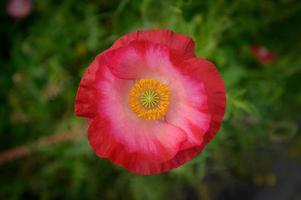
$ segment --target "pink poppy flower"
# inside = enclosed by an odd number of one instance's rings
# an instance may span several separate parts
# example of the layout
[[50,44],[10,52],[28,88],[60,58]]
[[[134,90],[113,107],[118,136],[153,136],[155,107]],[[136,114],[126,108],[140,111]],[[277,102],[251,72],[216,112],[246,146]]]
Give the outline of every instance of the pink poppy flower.
[[30,13],[32,9],[32,1],[30,0],[8,0],[7,5],[7,11],[10,16],[16,19],[24,18],[27,17]]
[[253,55],[257,60],[259,62],[263,64],[267,64],[274,63],[275,61],[275,56],[273,52],[269,51],[266,47],[258,45],[252,45],[250,48],[251,51]]
[[224,83],[215,67],[211,62],[196,57],[194,51],[194,43],[191,38],[166,30],[144,30],[131,33],[120,38],[107,50],[99,54],[88,68],[80,83],[75,101],[75,114],[87,118],[89,126],[88,135],[89,142],[96,154],[100,157],[106,158],[134,173],[141,174],[151,174],[164,172],[179,166],[195,157],[213,137],[219,129],[225,110],[225,90]]

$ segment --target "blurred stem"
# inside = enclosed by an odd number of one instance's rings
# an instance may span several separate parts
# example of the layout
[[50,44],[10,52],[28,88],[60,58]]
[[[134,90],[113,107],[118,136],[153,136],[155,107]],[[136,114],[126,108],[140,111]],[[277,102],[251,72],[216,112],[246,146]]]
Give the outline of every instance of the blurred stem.
[[40,148],[49,146],[50,145],[56,144],[69,141],[76,141],[83,138],[84,136],[85,130],[85,126],[81,124],[72,128],[68,131],[66,131],[62,133],[56,133],[46,137],[42,137],[33,142],[29,144],[27,144],[21,145],[12,149],[1,152],[0,153],[0,165],[8,162],[14,160],[27,156],[31,155],[34,152],[39,150]]

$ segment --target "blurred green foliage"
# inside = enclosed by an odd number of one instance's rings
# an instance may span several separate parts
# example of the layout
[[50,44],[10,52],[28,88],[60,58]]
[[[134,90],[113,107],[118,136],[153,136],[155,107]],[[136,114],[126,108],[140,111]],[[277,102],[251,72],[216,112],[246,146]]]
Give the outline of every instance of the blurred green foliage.
[[[89,147],[86,138],[76,142],[67,142],[39,148],[32,154],[24,158],[0,165],[0,199],[165,199],[219,199],[223,196],[230,199],[241,192],[248,193],[258,184],[274,160],[270,155],[274,146],[291,147],[296,139],[296,120],[301,110],[301,54],[301,2],[297,0],[244,0],[240,1],[228,0],[163,0],[98,0],[85,1],[67,0],[61,1],[45,0],[33,2],[33,11],[28,18],[20,20],[10,19],[5,10],[1,9],[0,41],[1,45],[0,72],[0,129],[1,151],[23,144],[29,144],[40,137],[68,130],[84,121],[74,117],[73,113],[74,99],[80,79],[86,68],[96,55],[111,45],[114,40],[126,33],[140,29],[154,29],[167,28],[192,37],[196,42],[197,55],[211,60],[216,64],[226,83],[227,91],[227,110],[222,129],[202,153],[192,161],[170,172],[161,175],[143,176],[133,175],[103,159],[97,158]],[[271,64],[260,64],[250,52],[249,47],[254,44],[263,45],[276,54],[276,61]],[[0,1],[1,8],[5,8],[5,1]]]

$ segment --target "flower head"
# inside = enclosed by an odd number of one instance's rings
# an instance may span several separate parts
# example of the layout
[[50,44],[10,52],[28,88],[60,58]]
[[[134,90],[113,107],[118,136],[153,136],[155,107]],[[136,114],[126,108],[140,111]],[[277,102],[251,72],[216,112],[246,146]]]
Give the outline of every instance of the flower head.
[[30,13],[32,8],[32,1],[30,0],[8,0],[7,5],[7,11],[10,16],[16,19],[19,19],[27,17]]
[[258,45],[251,45],[250,48],[251,52],[255,58],[256,58],[259,63],[266,64],[270,64],[275,62],[275,56],[273,52],[269,51],[266,47]]
[[194,43],[191,38],[166,30],[144,30],[131,33],[120,38],[107,50],[99,54],[88,68],[80,83],[75,102],[75,111],[77,115],[87,118],[89,125],[88,136],[89,142],[97,155],[108,159],[132,172],[140,174],[150,174],[164,172],[179,166],[195,157],[213,137],[219,129],[225,110],[225,91],[224,84],[214,65],[210,62],[196,57],[194,53]]

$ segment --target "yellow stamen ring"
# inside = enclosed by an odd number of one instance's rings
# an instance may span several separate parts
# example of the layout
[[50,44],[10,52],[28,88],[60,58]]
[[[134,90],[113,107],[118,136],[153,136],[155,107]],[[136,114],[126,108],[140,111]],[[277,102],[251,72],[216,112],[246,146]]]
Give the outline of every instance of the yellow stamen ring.
[[155,120],[159,119],[165,115],[168,109],[169,103],[169,87],[166,85],[158,81],[150,79],[140,79],[132,88],[129,94],[129,104],[135,114],[139,117],[148,120]]

